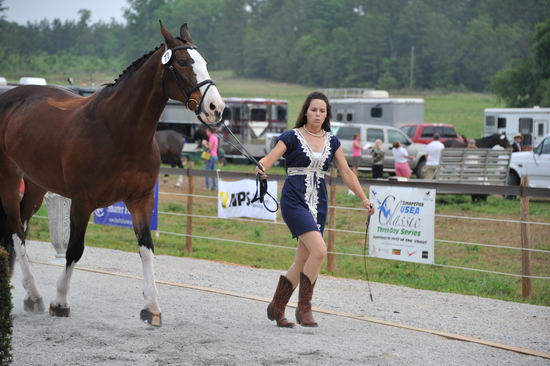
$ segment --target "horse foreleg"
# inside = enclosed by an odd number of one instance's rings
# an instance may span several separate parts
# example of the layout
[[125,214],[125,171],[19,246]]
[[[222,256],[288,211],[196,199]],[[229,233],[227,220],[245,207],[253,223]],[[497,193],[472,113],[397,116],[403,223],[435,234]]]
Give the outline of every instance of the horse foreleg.
[[144,281],[143,294],[145,301],[145,305],[140,314],[140,319],[148,324],[161,327],[161,311],[157,301],[158,293],[155,282],[154,273],[154,246],[149,226],[154,202],[154,197],[152,192],[145,197],[138,199],[125,202],[132,216],[134,229],[139,245],[139,251],[142,262]]
[[56,299],[50,305],[49,313],[53,316],[64,317],[68,317],[70,313],[70,309],[67,298],[70,286],[70,280],[75,266],[82,256],[84,249],[84,238],[88,223],[89,217],[91,213],[91,209],[83,207],[83,205],[73,200],[71,203],[70,218],[70,234],[69,241],[66,253],[66,265],[62,273],[57,282],[57,292]]

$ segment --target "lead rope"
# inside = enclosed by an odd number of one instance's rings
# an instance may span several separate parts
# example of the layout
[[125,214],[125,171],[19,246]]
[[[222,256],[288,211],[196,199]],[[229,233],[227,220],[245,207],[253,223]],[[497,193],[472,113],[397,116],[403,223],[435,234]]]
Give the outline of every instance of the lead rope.
[[369,227],[371,215],[368,215],[368,217],[366,223],[366,228],[364,244],[364,261],[365,277],[367,282],[369,293],[369,297],[370,295],[371,302],[373,302],[373,298],[369,280],[368,276],[367,265],[367,252],[366,254],[367,246],[367,240]]

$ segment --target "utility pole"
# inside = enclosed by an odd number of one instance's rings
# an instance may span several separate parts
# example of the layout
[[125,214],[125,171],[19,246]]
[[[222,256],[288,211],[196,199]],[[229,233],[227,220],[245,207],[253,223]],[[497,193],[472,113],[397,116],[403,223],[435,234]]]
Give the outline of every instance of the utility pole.
[[414,46],[411,46],[410,59],[410,72],[409,89],[411,89],[411,91],[414,87]]

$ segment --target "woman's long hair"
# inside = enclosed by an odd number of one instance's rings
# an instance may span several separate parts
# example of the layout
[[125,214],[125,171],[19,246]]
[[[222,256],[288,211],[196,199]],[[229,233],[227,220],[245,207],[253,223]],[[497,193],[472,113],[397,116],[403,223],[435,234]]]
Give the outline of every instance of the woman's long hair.
[[296,120],[295,129],[304,126],[307,122],[307,111],[310,105],[312,100],[316,99],[323,100],[326,104],[327,113],[326,118],[322,125],[322,129],[328,132],[331,132],[330,121],[332,117],[331,107],[328,99],[324,93],[318,92],[311,92],[307,97]]

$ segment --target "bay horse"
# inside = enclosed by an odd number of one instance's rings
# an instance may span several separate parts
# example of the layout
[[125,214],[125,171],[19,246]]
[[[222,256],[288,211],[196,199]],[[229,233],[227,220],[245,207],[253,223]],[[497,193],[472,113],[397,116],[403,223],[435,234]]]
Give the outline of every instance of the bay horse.
[[[181,155],[184,144],[185,136],[174,130],[162,130],[155,133],[155,138],[159,148],[161,160],[162,164],[169,164],[172,168],[177,167],[184,169],[181,159]],[[176,187],[180,187],[183,182],[183,176],[180,175],[176,183]],[[168,180],[168,174],[165,174],[164,179],[165,184]]]
[[[209,124],[218,123],[225,105],[207,70],[207,63],[194,45],[186,24],[181,25],[179,37],[174,37],[161,23],[159,28],[165,42],[132,63],[115,81],[89,97],[78,96],[71,92],[51,86],[20,86],[0,95],[0,243],[12,253],[10,261],[12,272],[14,253],[19,259],[26,293],[24,308],[28,311],[44,311],[44,305],[32,274],[25,248],[25,238],[29,220],[41,205],[45,192],[50,191],[71,199],[70,216],[70,237],[66,254],[66,264],[58,281],[56,298],[50,305],[49,311],[52,316],[69,316],[70,310],[68,296],[70,280],[75,266],[83,254],[85,234],[90,214],[96,209],[123,200],[131,214],[143,268],[145,305],[140,313],[141,320],[153,326],[161,326],[161,311],[158,303],[153,267],[154,247],[149,226],[154,201],[153,190],[159,174],[160,162],[159,148],[154,136],[159,118],[169,98],[179,100],[203,122]],[[19,188],[21,176],[25,179],[26,191],[20,199]]]
[[[479,139],[475,139],[475,143],[477,148],[492,148],[497,145],[498,145],[506,149],[511,146],[505,134],[500,134],[496,133]],[[460,148],[466,148],[468,144],[467,142],[467,138],[463,136],[464,141],[452,140],[447,140],[443,143],[445,147]]]

